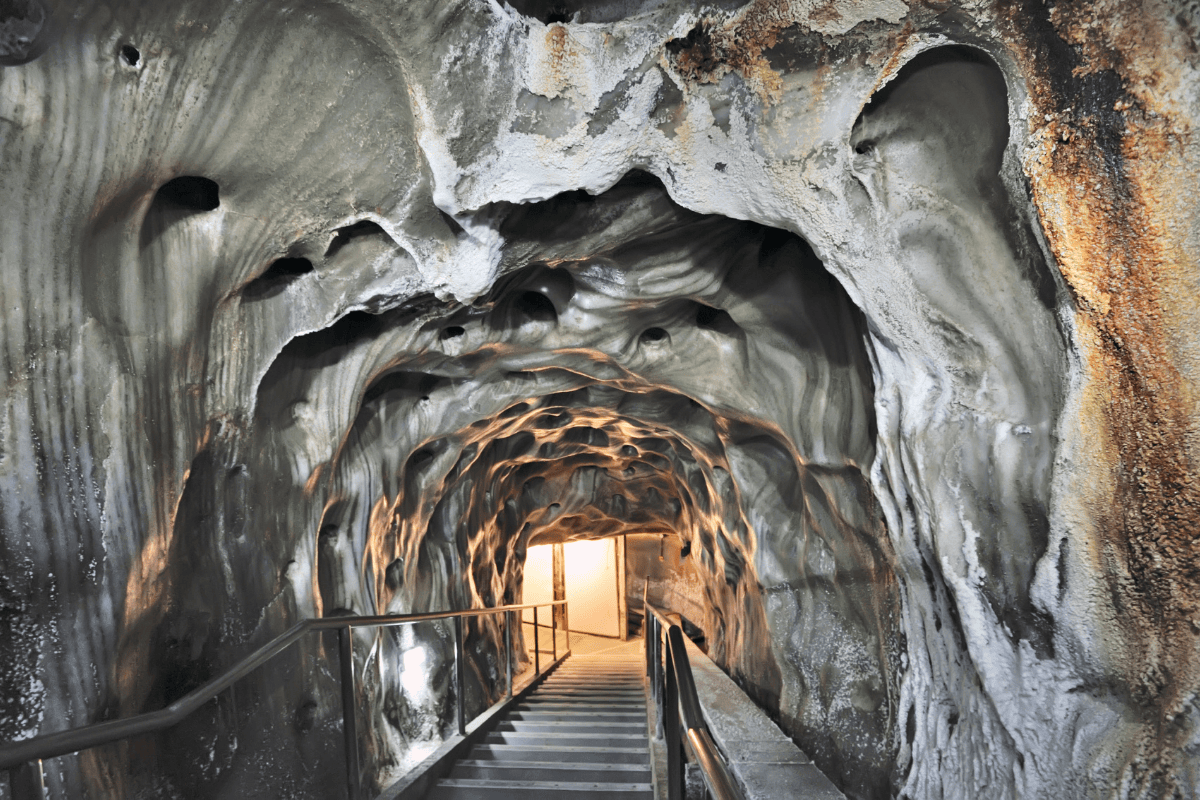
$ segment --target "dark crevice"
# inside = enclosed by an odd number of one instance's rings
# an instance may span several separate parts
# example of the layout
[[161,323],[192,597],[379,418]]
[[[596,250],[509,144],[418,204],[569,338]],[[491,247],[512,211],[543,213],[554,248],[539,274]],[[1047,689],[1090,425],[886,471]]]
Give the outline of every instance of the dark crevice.
[[557,312],[554,305],[546,295],[540,292],[532,291],[525,291],[518,296],[515,305],[516,310],[530,320],[549,322],[553,323],[557,321]]
[[247,284],[243,291],[243,298],[250,301],[257,301],[271,298],[279,294],[297,278],[314,270],[312,262],[306,258],[289,258],[276,259],[267,270]]
[[120,49],[120,55],[125,64],[132,67],[136,67],[140,63],[141,55],[137,48],[129,44],[123,44]]
[[373,236],[381,236],[392,242],[391,238],[381,226],[370,220],[363,220],[336,230],[334,236],[325,253],[325,258],[329,259],[333,257],[352,240]]
[[438,208],[438,212],[442,219],[456,238],[466,232],[462,226],[454,217]]
[[293,339],[280,352],[259,385],[257,414],[272,418],[303,397],[305,377],[336,364],[351,354],[355,349],[385,332],[410,324],[417,324],[422,319],[437,313],[445,313],[447,306],[430,294],[415,296],[405,305],[378,315],[363,311],[349,312],[328,327]]
[[387,395],[389,400],[428,400],[430,395],[438,389],[450,385],[450,379],[442,376],[410,371],[395,371],[386,374],[371,384],[364,393],[363,406],[368,405]]
[[174,225],[188,218],[217,209],[220,205],[220,192],[218,184],[210,179],[197,176],[180,176],[165,183],[157,191],[145,216],[139,238],[139,245],[143,250]]
[[716,308],[702,304],[697,304],[696,323],[699,328],[730,336],[740,333],[741,329],[725,310]]
[[336,607],[340,593],[340,576],[337,568],[338,556],[337,551],[338,527],[333,524],[326,524],[319,530],[316,556],[317,564],[318,589],[324,615],[331,616],[331,611]]
[[46,50],[51,40],[51,12],[46,5],[38,0],[4,0],[0,5],[0,67],[20,66],[34,60]]
[[159,189],[151,206],[151,212],[171,207],[198,213],[214,210],[220,206],[219,187],[214,180],[198,176],[180,176],[169,181]]
[[640,337],[641,344],[654,344],[662,342],[668,339],[669,335],[666,330],[660,327],[651,327],[644,330]]
[[418,470],[423,468],[431,463],[434,457],[434,453],[429,448],[423,448],[414,452],[409,459],[409,469]]
[[[571,23],[612,23],[657,10],[664,5],[664,0],[510,0],[509,5],[524,17],[538,20],[548,25]],[[731,11],[745,5],[745,0],[710,0],[705,7],[723,11]]]

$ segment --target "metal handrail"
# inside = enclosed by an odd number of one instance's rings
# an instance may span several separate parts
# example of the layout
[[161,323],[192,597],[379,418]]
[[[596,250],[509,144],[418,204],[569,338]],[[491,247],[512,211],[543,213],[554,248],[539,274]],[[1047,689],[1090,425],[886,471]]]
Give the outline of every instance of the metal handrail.
[[[307,634],[335,629],[339,631],[340,680],[343,705],[343,723],[347,768],[347,788],[351,800],[357,799],[359,779],[354,696],[353,652],[350,630],[355,627],[384,627],[450,618],[455,620],[455,671],[459,735],[464,734],[466,725],[463,685],[463,618],[506,613],[505,642],[509,696],[513,691],[511,627],[511,613],[533,608],[535,631],[535,674],[540,672],[536,641],[537,609],[541,607],[566,605],[566,599],[549,602],[447,612],[368,616],[349,615],[305,620],[258,648],[217,677],[161,709],[126,718],[96,723],[0,745],[0,770],[9,770],[13,799],[22,800],[26,797],[42,797],[42,760],[169,728],[290,647]],[[570,638],[568,629],[566,653],[570,653]],[[557,635],[553,638],[556,655]],[[553,629],[555,615],[551,613]]]
[[[680,723],[682,717],[684,731],[709,790],[715,800],[743,800],[742,794],[725,760],[713,740],[701,708],[681,627],[667,617],[663,612],[644,599],[644,631],[648,674],[658,713],[658,738],[664,738],[667,751],[668,800],[679,800],[683,797],[684,777]],[[666,648],[662,647],[665,630]]]

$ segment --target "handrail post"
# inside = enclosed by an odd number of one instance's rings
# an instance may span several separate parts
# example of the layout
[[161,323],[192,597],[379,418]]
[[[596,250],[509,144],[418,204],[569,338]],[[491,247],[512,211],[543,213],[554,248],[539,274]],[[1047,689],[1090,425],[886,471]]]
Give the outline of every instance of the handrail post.
[[9,769],[9,775],[10,789],[13,800],[44,800],[45,795],[43,765],[41,759],[36,759]]
[[557,659],[557,630],[556,626],[557,618],[557,609],[553,604],[550,608],[552,624],[551,626],[552,644],[552,662]]
[[339,651],[343,721],[344,744],[346,768],[347,790],[349,800],[359,800],[359,770],[354,679],[352,627],[348,625],[339,629]]
[[463,640],[463,623],[461,615],[455,615],[454,619],[455,641],[455,687],[457,698],[457,725],[459,736],[465,735],[465,728],[466,724],[465,713],[464,647]]
[[667,750],[668,800],[683,800],[684,764],[682,757],[682,746],[679,713],[678,692],[673,649],[668,641],[666,651],[668,664],[665,670],[665,683],[663,719],[665,744]]
[[512,645],[512,612],[508,610],[505,614],[505,650],[507,673],[507,697],[512,698],[513,692]]
[[664,739],[664,721],[667,708],[664,701],[664,682],[662,632],[661,622],[656,617],[654,621],[653,638],[653,677],[652,684],[654,697],[656,705],[656,739]]
[[649,678],[650,670],[650,662],[649,629],[650,624],[649,615],[643,604],[643,634],[645,661],[645,667],[647,678]]
[[539,641],[538,618],[538,608],[536,605],[533,609],[534,639],[535,671],[535,678],[540,672],[540,650]]

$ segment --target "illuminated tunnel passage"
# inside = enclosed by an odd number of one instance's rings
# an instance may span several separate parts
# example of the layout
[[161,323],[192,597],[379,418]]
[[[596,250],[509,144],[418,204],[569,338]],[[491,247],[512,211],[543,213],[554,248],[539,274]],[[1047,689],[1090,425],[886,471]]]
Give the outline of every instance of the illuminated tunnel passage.
[[[674,204],[656,180],[636,172],[600,197],[574,192],[539,204],[506,208],[504,277],[479,302],[461,307],[425,297],[378,315],[355,313],[286,347],[260,386],[258,410],[299,481],[320,461],[319,432],[348,428],[326,476],[328,496],[317,525],[315,602],[327,610],[404,612],[513,603],[521,599],[524,556],[531,545],[628,534],[670,534],[688,552],[703,613],[687,615],[701,630],[708,650],[823,767],[854,775],[864,793],[878,793],[888,782],[896,743],[896,588],[883,521],[865,473],[875,455],[872,381],[861,315],[801,238],[759,225],[689,212]],[[374,759],[384,767],[407,761],[416,741],[435,737],[447,718],[451,650],[443,629],[433,624],[368,640],[367,691],[385,711],[369,731]],[[468,705],[480,710],[502,690],[501,629],[487,619],[470,624]],[[428,684],[419,691],[399,680],[392,665],[420,646]],[[355,375],[361,400],[352,420],[335,416]]]

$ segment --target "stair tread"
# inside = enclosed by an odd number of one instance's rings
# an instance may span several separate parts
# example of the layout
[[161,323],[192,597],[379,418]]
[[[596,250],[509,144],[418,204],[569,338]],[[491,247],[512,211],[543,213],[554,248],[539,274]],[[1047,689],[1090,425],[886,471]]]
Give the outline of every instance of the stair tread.
[[583,662],[573,658],[507,711],[462,757],[454,762],[450,775],[436,782],[429,796],[435,800],[506,800],[523,792],[529,800],[540,798],[577,797],[582,800],[622,797],[652,800],[654,796],[649,738],[646,728],[647,699],[645,692],[642,657]]
[[622,730],[630,728],[644,727],[644,722],[632,721],[628,722],[622,721],[616,722],[605,720],[583,720],[579,721],[571,720],[503,720],[498,724],[520,724],[527,727],[531,730],[542,728],[553,730],[560,728],[581,726],[581,724],[592,724],[606,730]]
[[537,735],[561,735],[569,737],[589,733],[607,736],[618,734],[646,734],[646,722],[602,723],[586,721],[562,722],[533,722],[517,720],[501,722],[494,732],[501,733],[527,733]]
[[615,772],[630,772],[646,770],[646,766],[633,764],[613,763],[588,763],[518,760],[498,762],[494,760],[468,758],[457,762],[455,766],[484,767],[502,769],[527,769],[531,770],[542,769],[592,771],[601,770]]
[[[570,734],[568,738],[580,738],[584,739],[595,738],[607,738],[616,737],[620,738],[631,737],[638,737],[645,738],[646,735],[644,731],[637,733],[627,733],[619,731],[606,731],[604,732]],[[495,733],[513,734],[521,736],[528,735],[544,735],[544,732],[534,731],[504,731]],[[489,732],[488,736],[495,735],[495,734]]]
[[[585,709],[581,708],[579,711],[580,715],[585,715],[589,718],[601,718],[613,716],[645,716],[636,710],[601,711],[589,708]],[[559,715],[565,712],[550,710],[540,707],[530,707],[523,704],[513,710],[510,715]]]
[[568,696],[585,696],[602,695],[614,697],[620,697],[641,699],[645,697],[645,692],[641,689],[625,691],[615,690],[599,687],[583,687],[573,688],[551,687],[540,687],[533,692],[531,696],[545,696],[549,695]]
[[526,743],[516,744],[508,744],[500,742],[486,742],[475,746],[472,751],[493,748],[500,752],[511,752],[526,751],[548,753],[585,754],[590,753],[617,753],[642,754],[649,752],[643,748],[637,747],[590,746],[574,745],[559,746],[530,744]]
[[646,708],[645,700],[615,700],[611,698],[541,698],[539,699],[531,699],[530,705],[573,705],[578,708],[590,708],[598,710],[602,708],[615,708],[622,711],[631,710],[640,710]]
[[647,791],[652,788],[650,783],[597,782],[574,782],[562,781],[546,782],[538,781],[442,778],[437,781],[438,786],[507,788],[512,789],[530,788],[535,789],[585,790],[590,789],[603,789],[607,791]]

